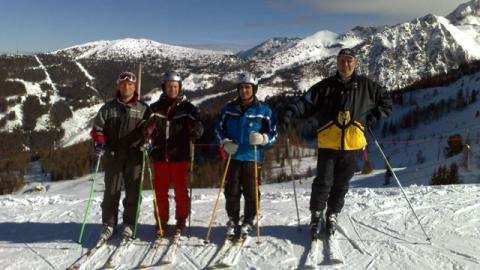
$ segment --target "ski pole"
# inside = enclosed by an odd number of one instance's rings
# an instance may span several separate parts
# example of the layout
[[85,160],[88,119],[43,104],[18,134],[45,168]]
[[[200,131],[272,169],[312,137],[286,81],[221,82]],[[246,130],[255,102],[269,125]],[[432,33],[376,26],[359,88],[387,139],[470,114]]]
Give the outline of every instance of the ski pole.
[[87,205],[84,216],[80,233],[78,241],[79,244],[81,244],[83,236],[84,230],[89,212],[90,207],[93,194],[93,190],[96,182],[98,172],[100,164],[101,158],[103,154],[102,154],[98,156],[97,161],[95,172],[93,177],[93,181],[92,184],[90,188],[89,201],[88,199]]
[[371,128],[367,127],[369,132],[372,136],[374,140],[374,142],[377,148],[381,154],[387,166],[391,171],[393,176],[401,190],[403,195],[409,206],[417,221],[426,237],[426,241],[430,242],[430,237],[429,237],[421,223],[421,222],[413,208],[398,178],[392,168],[387,158],[377,140]]
[[209,224],[207,234],[203,244],[205,244],[209,243],[209,239],[211,231],[213,220],[215,219],[216,211],[221,193],[222,190],[224,186],[224,184],[228,170],[230,163],[231,159],[231,155],[230,153],[227,162],[222,179],[220,185],[219,190],[212,214]]
[[259,244],[260,242],[260,238],[259,240],[260,235],[259,216],[259,198],[258,194],[259,190],[258,166],[257,157],[257,145],[254,145],[254,167],[255,185],[256,205],[256,217],[257,237],[257,242],[255,243]]
[[156,216],[156,220],[158,224],[160,232],[160,236],[163,237],[164,233],[161,226],[161,218],[159,213],[156,195],[155,186],[153,179],[150,161],[147,151],[144,151],[144,155],[145,155],[147,171],[148,171],[149,175],[150,184],[152,189],[154,201],[154,208]]
[[189,210],[188,229],[189,233],[188,234],[188,238],[192,237],[191,236],[191,227],[192,201],[192,195],[193,191],[192,184],[194,180],[194,171],[193,173],[194,167],[194,160],[195,150],[194,152],[195,147],[192,141],[190,141],[190,153],[191,157],[190,168],[189,187]]
[[142,193],[143,185],[145,170],[146,157],[145,152],[147,151],[146,149],[146,145],[144,145],[142,150],[143,152],[142,167],[141,172],[141,176],[139,186],[138,200],[137,205],[135,221],[133,236],[134,239],[136,236],[137,229],[138,225],[138,221],[140,212],[140,208],[142,201]]
[[136,69],[137,83],[137,90],[136,88],[139,97],[141,97],[141,83],[142,75],[141,77],[142,73],[142,64],[138,64]]
[[298,231],[301,231],[301,226],[300,221],[298,204],[297,197],[295,179],[294,170],[291,152],[290,149],[290,141],[288,135],[287,138],[287,155],[289,159],[291,170],[291,179],[293,186],[294,195],[296,211],[298,224]]

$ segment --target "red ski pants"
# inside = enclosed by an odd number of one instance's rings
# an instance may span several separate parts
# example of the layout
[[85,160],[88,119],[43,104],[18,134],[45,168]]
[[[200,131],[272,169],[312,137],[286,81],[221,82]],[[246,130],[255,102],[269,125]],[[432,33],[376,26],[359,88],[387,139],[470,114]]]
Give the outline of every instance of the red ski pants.
[[175,215],[176,219],[185,219],[189,216],[190,200],[188,196],[187,182],[189,166],[189,161],[174,162],[154,161],[155,179],[155,191],[157,199],[157,205],[162,224],[167,224],[169,216],[169,208],[168,193],[171,183],[173,185],[175,196],[176,210]]

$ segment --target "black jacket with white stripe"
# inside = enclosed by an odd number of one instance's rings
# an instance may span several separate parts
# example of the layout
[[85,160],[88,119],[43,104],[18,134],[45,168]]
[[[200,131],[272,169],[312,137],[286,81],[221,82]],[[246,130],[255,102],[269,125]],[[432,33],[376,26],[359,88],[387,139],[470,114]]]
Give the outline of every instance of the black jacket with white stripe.
[[190,150],[189,145],[191,140],[197,140],[203,133],[203,126],[199,119],[199,113],[196,107],[187,100],[185,96],[180,96],[174,99],[169,98],[164,92],[157,102],[153,103],[150,107],[152,114],[158,117],[152,134],[153,140],[153,147],[152,156],[154,160],[163,161],[185,161],[190,160]]

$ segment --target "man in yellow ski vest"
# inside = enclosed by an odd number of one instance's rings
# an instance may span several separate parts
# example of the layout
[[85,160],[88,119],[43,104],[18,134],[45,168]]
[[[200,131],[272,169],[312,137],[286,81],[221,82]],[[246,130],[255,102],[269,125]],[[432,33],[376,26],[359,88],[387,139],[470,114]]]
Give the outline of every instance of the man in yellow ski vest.
[[316,115],[318,123],[317,136],[318,146],[317,175],[312,185],[310,208],[312,215],[310,225],[313,239],[319,238],[324,221],[322,213],[326,206],[326,228],[327,234],[334,234],[336,227],[336,219],[344,204],[344,199],[349,187],[349,181],[354,173],[358,151],[367,145],[365,136],[366,128],[372,125],[377,120],[390,114],[392,103],[389,93],[382,87],[368,78],[356,74],[357,60],[353,49],[342,49],[337,56],[337,70],[336,74],[321,81],[312,86],[302,97],[299,101],[289,105],[281,119],[283,126],[288,126],[292,118],[303,118]]

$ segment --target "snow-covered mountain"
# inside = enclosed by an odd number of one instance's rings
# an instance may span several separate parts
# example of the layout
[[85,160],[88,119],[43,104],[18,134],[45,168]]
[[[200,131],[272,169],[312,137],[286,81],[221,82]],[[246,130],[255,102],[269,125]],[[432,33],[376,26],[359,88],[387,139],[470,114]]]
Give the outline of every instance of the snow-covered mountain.
[[340,34],[325,30],[320,31],[302,39],[294,38],[272,38],[248,50],[240,52],[236,56],[226,53],[168,45],[145,39],[129,39],[92,42],[57,51],[53,54],[65,55],[79,59],[83,58],[118,59],[138,59],[191,61],[197,59],[200,66],[208,62],[213,64],[227,62],[234,66],[244,66],[241,58],[248,61],[247,67],[258,74],[268,83],[278,73],[295,71],[299,66],[321,70],[315,74],[297,74],[295,83],[298,87],[307,85],[312,81],[332,74],[336,68],[333,59],[340,49],[353,46],[358,52],[360,66],[359,70],[373,79],[377,80],[391,90],[403,87],[423,78],[445,73],[449,70],[457,68],[460,64],[480,58],[480,31],[479,0],[472,0],[462,5],[446,17],[429,14],[411,21],[391,26],[365,27],[356,27],[349,31]]
[[391,90],[403,87],[423,78],[427,78],[439,74],[444,74],[463,63],[480,58],[480,44],[472,37],[458,29],[443,17],[428,15],[409,22],[390,27],[369,37],[356,46],[359,63],[359,71],[380,82]]
[[[195,104],[211,109],[225,102],[234,95],[233,86],[229,83],[239,71],[252,70],[262,79],[257,95],[260,99],[294,90],[304,91],[321,79],[335,72],[335,56],[342,47],[354,47],[357,52],[359,61],[359,71],[386,86],[389,91],[401,88],[419,80],[447,72],[473,60],[480,59],[480,47],[479,0],[473,0],[460,6],[445,18],[430,14],[410,21],[391,26],[367,27],[356,27],[349,31],[339,34],[324,30],[302,39],[294,38],[273,38],[249,50],[236,55],[163,44],[147,39],[128,39],[92,42],[75,46],[43,55],[12,57],[4,56],[0,58],[0,83],[7,84],[1,88],[6,89],[14,84],[17,90],[24,87],[25,91],[10,91],[0,102],[9,108],[0,112],[0,131],[9,131],[18,126],[25,127],[25,119],[30,119],[35,131],[52,129],[52,118],[56,113],[51,108],[55,105],[71,112],[56,129],[64,128],[60,145],[68,145],[84,138],[88,133],[85,129],[98,106],[113,93],[115,76],[122,70],[134,68],[136,62],[144,63],[142,86],[145,97],[154,99],[159,96],[160,75],[168,69],[177,69],[184,78],[183,88]],[[38,115],[24,115],[26,95],[38,98]]]
[[137,39],[127,38],[125,39],[106,41],[97,41],[75,46],[52,52],[52,54],[67,55],[76,59],[88,58],[111,59],[134,59],[149,58],[160,59],[181,60],[202,57],[212,59],[221,58],[222,56],[230,53],[225,51],[196,49],[178,46],[169,45],[146,39]]
[[[317,79],[330,75],[336,68],[334,58],[340,49],[347,47],[353,47],[357,51],[360,72],[381,83],[391,90],[403,87],[423,78],[445,73],[449,70],[457,68],[460,64],[480,58],[480,48],[479,29],[471,26],[467,28],[462,25],[454,25],[446,18],[429,14],[406,23],[390,26],[385,26],[373,28],[364,28],[358,27],[341,35],[327,31],[321,31],[299,41],[293,46],[284,50],[274,53],[271,57],[258,60],[260,69],[266,72],[265,77],[268,77],[277,72],[283,72],[300,67],[306,67],[319,70],[325,69]],[[297,85],[303,85],[302,80],[309,81],[308,74],[300,74]]]
[[468,24],[466,23],[471,23],[478,24],[478,18],[480,15],[480,1],[478,0],[472,0],[468,2],[460,5],[459,5],[453,12],[446,16],[446,18],[450,20],[451,22],[456,24],[463,23]]
[[276,37],[268,40],[264,42],[259,45],[247,50],[237,53],[237,57],[238,56],[245,59],[256,60],[261,59],[268,58],[272,57],[275,53],[286,50],[296,45],[301,39],[299,38]]

